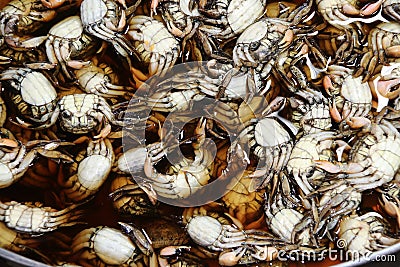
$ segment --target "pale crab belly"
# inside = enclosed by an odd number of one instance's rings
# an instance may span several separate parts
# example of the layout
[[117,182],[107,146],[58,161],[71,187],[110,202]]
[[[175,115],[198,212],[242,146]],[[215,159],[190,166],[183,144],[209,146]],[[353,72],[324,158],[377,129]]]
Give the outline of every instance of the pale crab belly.
[[249,44],[253,42],[259,41],[266,36],[268,32],[268,28],[270,25],[264,21],[259,21],[249,26],[239,37],[237,41],[237,44]]
[[265,147],[271,146],[277,146],[291,141],[291,137],[285,129],[281,126],[279,122],[273,119],[265,118],[258,122],[255,128],[255,139],[258,144]]
[[318,160],[320,157],[316,149],[312,148],[312,144],[309,144],[310,147],[306,148],[308,149],[297,147],[295,146],[292,151],[289,160],[287,164],[288,168],[306,168],[309,166],[313,166],[313,160]]
[[329,106],[323,104],[319,104],[312,108],[303,116],[294,111],[294,118],[299,119],[299,125],[303,127],[305,132],[310,133],[315,133],[330,129],[332,127],[331,116],[329,110]]
[[103,19],[107,12],[107,7],[104,1],[102,0],[84,0],[81,5],[81,18],[82,22],[84,25],[88,25],[97,22],[101,22],[102,18]]
[[388,176],[393,177],[400,168],[400,141],[392,141],[388,140],[388,141],[379,143],[372,147],[371,146],[371,150],[370,156],[372,161],[372,165],[383,172]]
[[68,110],[73,114],[78,117],[88,113],[90,111],[96,106],[98,102],[98,98],[94,95],[88,94],[77,94],[75,95],[68,95],[62,98],[61,100],[61,104],[60,105],[62,110]]
[[240,74],[233,77],[232,78],[230,82],[227,86],[225,92],[225,93],[229,98],[236,99],[241,98],[245,99],[247,97],[248,91],[248,78],[249,74],[247,73],[240,73]]
[[81,69],[76,71],[76,75],[80,78],[78,80],[81,86],[90,92],[97,90],[98,85],[102,85],[110,80],[109,77],[104,74],[100,68],[94,66],[90,66],[90,67],[86,69],[84,68]]
[[362,82],[362,77],[353,78],[352,76],[347,76],[342,85],[342,88],[341,93],[344,98],[349,101],[353,103],[359,103],[370,104],[372,101],[372,97],[371,90],[367,82],[363,83]]
[[78,170],[78,178],[81,185],[89,190],[96,190],[99,184],[102,184],[106,179],[111,169],[111,164],[110,160],[103,156],[99,155],[94,155],[84,159],[79,165]]
[[172,37],[167,30],[162,24],[153,24],[147,29],[143,33],[143,41],[139,42],[135,42],[136,45],[139,51],[141,48],[150,53],[155,53],[164,54],[174,49],[178,49],[179,45],[175,38]]
[[30,208],[24,205],[16,205],[11,209],[9,209],[9,220],[7,224],[10,228],[14,228],[23,229],[23,228],[36,229],[43,228],[44,220],[48,215],[46,214],[47,212],[39,208]]
[[57,37],[68,39],[73,39],[78,38],[82,35],[83,31],[83,26],[81,20],[79,16],[72,16],[60,22],[54,26],[50,29],[49,34],[50,35]]
[[265,0],[241,0],[243,1],[237,0],[239,1],[232,1],[227,10],[228,15],[227,17],[229,24],[231,28],[234,33],[239,34],[242,32],[250,25],[255,21],[264,13],[265,7]]
[[45,105],[54,101],[57,97],[57,93],[55,89],[51,83],[40,73],[35,72],[34,74],[33,72],[26,75],[25,79],[21,83],[21,95],[25,102],[31,105],[40,106]]
[[[269,226],[274,232],[276,234],[283,239],[288,242],[290,242],[292,230],[297,223],[299,223],[303,216],[302,214],[292,209],[283,209],[276,214],[275,214],[271,221]],[[281,222],[285,222],[284,224]]]
[[[103,228],[96,233],[92,241],[94,245],[93,249],[101,260],[107,264],[116,265],[124,264],[130,259],[131,255],[135,255],[135,247],[132,243],[129,238],[118,231],[110,228]],[[118,246],[114,246],[109,244],[118,244]]]

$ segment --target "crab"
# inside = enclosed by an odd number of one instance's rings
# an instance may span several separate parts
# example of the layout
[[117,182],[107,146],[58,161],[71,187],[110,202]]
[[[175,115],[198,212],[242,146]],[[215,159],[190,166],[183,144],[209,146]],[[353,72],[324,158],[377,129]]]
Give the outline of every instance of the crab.
[[380,193],[380,197],[379,201],[380,205],[385,212],[390,216],[396,219],[398,227],[400,227],[400,202],[399,198],[400,188],[399,184],[396,179],[392,182],[387,184],[376,189],[375,190]]
[[324,76],[323,81],[323,85],[328,94],[331,96],[332,102],[330,109],[331,117],[337,122],[341,122],[350,117],[366,117],[369,113],[372,107],[372,95],[370,85],[366,82],[362,82],[362,77],[353,78],[352,74],[353,70],[348,68],[335,65],[328,66],[328,75]]
[[400,23],[396,22],[388,22],[386,23],[381,23],[377,25],[369,32],[368,37],[368,50],[363,56],[360,62],[360,67],[354,74],[355,78],[359,76],[364,75],[363,81],[366,81],[375,74],[379,66],[387,65],[391,62],[393,62],[400,57],[399,51],[400,43],[399,39],[400,31]]
[[325,186],[323,190],[317,190],[312,192],[312,194],[317,192],[323,194],[319,197],[319,201],[317,207],[317,213],[318,215],[317,220],[313,229],[313,233],[318,235],[320,237],[327,235],[329,235],[329,231],[335,228],[343,217],[351,213],[359,207],[361,203],[362,199],[362,194],[358,190],[351,186],[347,184],[343,184],[337,187],[333,184],[333,188],[329,188],[329,186]]
[[[64,181],[60,181],[63,188],[63,192],[67,197],[75,202],[79,202],[91,196],[96,193],[108,177],[114,160],[114,155],[112,145],[108,139],[102,139],[98,142],[94,144],[93,140],[89,139],[85,158],[79,161],[79,164],[74,162],[69,168],[69,171],[72,175]],[[79,142],[85,141],[89,138],[83,138]]]
[[266,194],[266,199],[271,199],[271,201],[266,201],[264,210],[267,226],[275,235],[286,242],[299,245],[308,245],[317,244],[313,236],[310,228],[304,227],[301,225],[305,210],[301,207],[298,206],[278,192],[271,197]]
[[154,110],[165,112],[188,111],[197,102],[202,103],[202,106],[211,106],[215,105],[211,98],[216,98],[221,101],[228,102],[238,100],[244,100],[249,103],[254,96],[266,94],[271,89],[269,85],[264,87],[258,76],[254,74],[251,70],[242,71],[236,68],[232,68],[232,64],[221,64],[215,61],[211,61],[199,68],[196,66],[187,64],[189,71],[187,69],[170,71],[169,74],[173,73],[174,75],[161,80],[151,85],[149,92],[144,99]]
[[42,207],[43,204],[38,202],[33,204],[31,203],[21,203],[14,201],[9,202],[0,202],[0,221],[4,222],[9,228],[22,232],[34,234],[38,234],[53,231],[60,227],[63,227],[75,225],[79,223],[77,220],[81,218],[83,214],[83,210],[74,210],[80,205],[73,205],[61,210],[57,210],[50,207]]
[[56,159],[60,159],[66,162],[70,162],[74,161],[70,157],[55,150],[58,146],[63,144],[62,142],[52,141],[46,141],[42,140],[32,141],[26,145],[18,142],[12,134],[7,130],[3,128],[1,133],[0,152],[0,188],[7,187],[21,179],[37,156],[39,154],[46,157]]
[[[127,36],[132,40],[133,46],[140,57],[142,63],[148,66],[148,78],[154,75],[159,76],[164,75],[175,63],[178,58],[180,51],[178,41],[168,31],[164,24],[150,17],[140,15],[131,17],[128,21],[128,29]],[[132,67],[132,72],[136,81],[140,84],[140,77],[145,75]],[[136,72],[139,75],[135,75]]]
[[[193,143],[194,152],[195,156],[194,160],[189,160],[185,158],[178,164],[171,166],[172,174],[164,174],[157,171],[153,165],[155,163],[151,160],[158,157],[153,157],[150,150],[148,153],[144,168],[144,172],[146,176],[145,181],[151,184],[152,187],[157,194],[162,197],[176,199],[182,199],[191,196],[208,183],[210,176],[209,165],[212,160],[212,153],[203,147],[205,140],[205,120],[201,118],[195,131],[199,138]],[[159,152],[159,149],[154,150]]]
[[233,60],[236,67],[246,66],[255,68],[263,77],[267,77],[271,70],[280,51],[289,46],[293,39],[294,32],[290,28],[290,24],[289,22],[277,19],[272,19],[266,18],[252,24],[241,34],[237,40],[233,53]]
[[238,180],[232,179],[233,186],[222,198],[223,202],[229,210],[229,214],[236,218],[244,225],[257,225],[263,219],[263,215],[261,211],[262,207],[264,204],[264,196],[265,190],[253,190],[253,185],[252,187],[253,179],[251,176],[252,172],[251,171],[247,171],[240,176]]
[[76,134],[84,134],[100,128],[99,133],[95,138],[103,137],[107,136],[111,129],[110,123],[122,126],[126,125],[124,121],[117,120],[114,115],[110,106],[103,97],[92,94],[71,94],[63,97],[59,100],[57,108],[59,113],[59,122],[61,127],[64,131]]
[[15,49],[29,49],[36,48],[46,40],[46,36],[38,36],[34,37],[29,35],[44,27],[47,23],[52,21],[59,17],[64,12],[69,9],[72,9],[78,5],[79,1],[74,0],[64,1],[58,4],[54,4],[58,1],[52,0],[12,0],[0,10],[0,40],[2,40],[9,46]]
[[245,67],[252,68],[260,75],[262,79],[266,78],[270,73],[279,55],[291,45],[296,35],[302,32],[306,33],[310,30],[307,26],[301,27],[300,23],[302,19],[307,20],[306,17],[309,15],[313,1],[309,1],[295,9],[286,19],[280,18],[263,18],[247,27],[238,38],[235,46],[233,50],[233,59],[235,67]]
[[[191,34],[193,30],[197,28],[198,23],[193,19],[197,16],[201,16],[196,5],[192,6],[194,2],[190,1],[172,0],[165,0],[157,1],[153,0],[152,3],[159,6],[162,11],[161,15],[164,21],[169,32],[176,37],[180,38],[184,38],[190,34]],[[151,13],[154,13],[155,7],[154,10],[152,8]]]
[[318,169],[313,160],[323,160],[332,161],[334,156],[332,149],[337,138],[336,133],[328,131],[321,132],[310,134],[303,136],[297,140],[288,159],[286,168],[288,172],[288,174],[292,176],[297,184],[303,192],[306,195],[310,194],[322,181],[325,175],[325,173]]
[[132,66],[130,56],[135,54],[135,50],[124,35],[127,27],[126,20],[126,15],[125,11],[126,7],[124,0],[83,0],[80,7],[80,15],[85,32],[100,39],[111,43],[117,52],[128,62],[129,66]]
[[265,10],[267,1],[263,0],[237,0],[225,1],[220,0],[200,3],[198,10],[200,14],[199,20],[203,23],[199,26],[199,30],[204,32],[207,34],[217,38],[228,39],[237,36],[243,32],[246,28],[252,24],[263,15]]
[[368,256],[373,252],[392,245],[399,243],[400,239],[391,237],[388,233],[388,224],[381,215],[375,212],[369,212],[360,216],[358,215],[351,215],[343,218],[340,223],[338,236],[340,240],[344,240],[346,245],[344,249],[351,252],[349,255],[353,257],[359,257]]
[[294,95],[290,97],[284,97],[278,96],[271,101],[270,106],[280,107],[283,108],[289,105],[292,109],[291,121],[298,130],[298,135],[299,137],[304,135],[313,134],[325,131],[329,131],[332,125],[331,121],[331,117],[329,113],[329,108],[328,101],[320,92],[310,88],[305,89],[307,90],[300,90],[294,93]]
[[95,227],[86,229],[78,233],[74,238],[72,242],[72,253],[75,254],[79,261],[83,264],[106,265],[131,266],[136,266],[141,263],[143,256],[141,248],[151,246],[146,238],[142,239],[138,238],[133,241],[130,237],[120,230],[104,226]]
[[339,29],[331,25],[327,25],[327,27],[320,31],[318,35],[317,41],[319,46],[326,54],[332,58],[332,63],[336,64],[340,63],[341,64],[350,65],[355,63],[360,53],[362,53],[362,48],[360,40],[361,38],[360,33],[352,29]]
[[117,75],[111,67],[107,64],[102,62],[100,63],[97,58],[92,58],[89,64],[86,64],[80,68],[73,71],[77,80],[82,89],[87,93],[96,94],[103,97],[108,98],[122,97],[129,100],[133,97],[133,87],[121,85],[118,85],[119,79]]
[[113,206],[119,213],[124,214],[129,214],[137,216],[152,215],[157,215],[158,213],[157,206],[155,202],[156,199],[148,196],[152,195],[156,196],[156,193],[151,192],[152,188],[150,187],[146,187],[146,184],[142,183],[140,185],[135,182],[130,178],[125,176],[118,176],[111,182],[111,192],[109,195],[113,202]]
[[16,118],[18,124],[24,127],[31,128],[40,127],[50,121],[54,121],[57,117],[56,107],[58,99],[56,90],[50,81],[41,72],[33,70],[29,68],[15,68],[11,67],[0,74],[0,80],[5,91],[3,93],[9,96],[14,106],[16,107],[19,114]]
[[[386,102],[389,100],[393,100],[393,106],[395,110],[398,110],[398,97],[400,93],[400,89],[398,88],[400,83],[400,57],[387,66],[382,67],[380,73],[374,76],[372,81],[369,82],[371,88],[375,94],[378,101],[378,111],[382,111],[388,103]],[[396,112],[392,110],[387,110],[390,118],[393,114],[393,120],[396,116]]]
[[195,243],[213,251],[221,251],[219,258],[219,263],[226,266],[235,266],[235,264],[244,264],[259,261],[269,261],[273,259],[277,256],[277,246],[286,244],[284,242],[272,237],[268,232],[260,230],[244,230],[238,229],[236,225],[223,224],[218,220],[210,216],[204,216],[200,215],[191,218],[186,228],[189,235]]
[[[380,0],[374,3],[369,3],[363,7],[357,5],[358,2],[354,0],[337,0],[333,1],[325,0],[317,0],[316,3],[318,7],[318,10],[326,21],[332,25],[339,28],[349,28],[354,27],[349,23],[361,21],[363,17],[372,15],[378,11],[384,1]],[[372,19],[374,21],[382,19],[379,13]]]
[[30,64],[38,62],[45,62],[47,59],[46,54],[43,48],[39,47],[35,49],[27,48],[13,48],[6,45],[0,46],[0,65],[11,66],[16,67],[27,66]]
[[246,148],[248,146],[243,144],[248,144],[253,154],[258,160],[257,170],[251,175],[254,179],[253,189],[260,188],[265,188],[271,179],[278,176],[280,172],[286,164],[288,160],[294,144],[294,138],[299,130],[289,121],[279,115],[279,112],[283,109],[283,105],[277,105],[273,100],[265,109],[259,118],[252,119],[244,124],[244,128],[237,137],[237,142]]
[[45,43],[47,56],[50,62],[57,65],[62,71],[66,78],[70,80],[74,79],[73,75],[67,68],[67,66],[75,69],[79,69],[90,63],[84,60],[92,57],[98,50],[101,44],[98,40],[84,33],[84,30],[82,22],[79,16],[71,16],[54,25],[49,31],[47,39]]
[[373,122],[366,118],[362,117],[354,117],[346,120],[347,124],[353,128],[361,128],[361,135],[351,149],[349,153],[349,158],[348,162],[340,163],[334,163],[322,160],[315,160],[316,166],[330,173],[336,174],[336,179],[342,180],[337,183],[338,186],[346,182],[361,192],[362,191],[375,188],[388,183],[393,180],[400,167],[400,160],[398,155],[400,155],[400,135],[395,127],[389,122],[382,119],[380,122]]

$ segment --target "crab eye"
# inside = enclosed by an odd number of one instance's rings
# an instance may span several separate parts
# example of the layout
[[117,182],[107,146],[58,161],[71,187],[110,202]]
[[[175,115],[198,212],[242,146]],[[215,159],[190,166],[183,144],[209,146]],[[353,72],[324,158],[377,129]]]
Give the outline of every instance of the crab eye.
[[250,47],[249,45],[250,50],[251,50],[253,51],[258,49],[261,43],[258,41],[250,43]]
[[61,113],[62,118],[67,119],[71,118],[72,115],[70,111],[66,110]]

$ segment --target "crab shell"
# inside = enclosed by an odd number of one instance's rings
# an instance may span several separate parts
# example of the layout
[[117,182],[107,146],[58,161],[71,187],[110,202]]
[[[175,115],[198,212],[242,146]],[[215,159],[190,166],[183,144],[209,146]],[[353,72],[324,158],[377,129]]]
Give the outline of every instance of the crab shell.
[[99,97],[95,95],[91,94],[76,94],[74,95],[68,95],[63,97],[59,102],[60,110],[61,110],[59,118],[61,128],[65,131],[70,132],[76,134],[82,134],[90,132],[94,130],[98,125],[101,121],[102,117],[102,113],[98,110],[99,102]]
[[10,68],[0,73],[0,80],[4,83],[6,91],[11,97],[11,99],[19,109],[19,111],[24,118],[38,122],[43,122],[50,118],[55,109],[57,100],[57,92],[52,84],[42,73],[26,68]]
[[278,19],[263,19],[249,26],[238,38],[233,54],[233,59],[236,65],[241,65],[240,62],[244,65],[258,65],[261,63],[266,63],[277,56],[281,43],[285,37],[285,32],[288,31],[289,23]]
[[[77,253],[81,250],[88,249],[90,254],[99,259],[104,263],[108,265],[125,266],[135,266],[133,265],[129,265],[134,263],[135,259],[138,255],[138,250],[135,244],[130,239],[130,238],[119,231],[109,227],[101,226],[99,227],[86,229],[76,235],[73,241],[72,248],[73,253]],[[82,253],[80,257],[86,257],[86,253]]]

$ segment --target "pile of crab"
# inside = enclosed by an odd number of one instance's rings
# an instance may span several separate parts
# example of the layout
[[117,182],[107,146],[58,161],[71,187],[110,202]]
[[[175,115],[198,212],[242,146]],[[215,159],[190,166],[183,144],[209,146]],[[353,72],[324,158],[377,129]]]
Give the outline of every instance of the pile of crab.
[[288,261],[322,261],[330,250],[350,252],[342,260],[357,260],[400,242],[400,1],[313,0],[288,2],[259,0],[13,0],[0,5],[0,247],[53,266],[217,266],[251,265],[288,266]]

